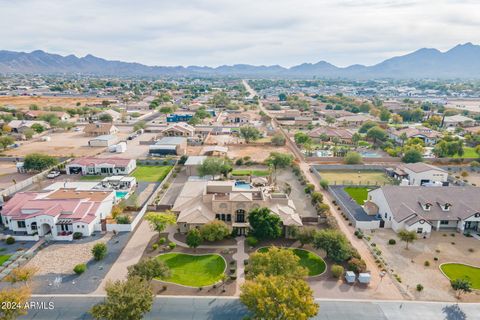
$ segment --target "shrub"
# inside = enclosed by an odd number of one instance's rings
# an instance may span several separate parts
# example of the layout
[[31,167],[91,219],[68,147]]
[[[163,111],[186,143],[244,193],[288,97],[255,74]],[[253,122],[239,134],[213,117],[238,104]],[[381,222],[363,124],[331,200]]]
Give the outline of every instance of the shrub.
[[214,221],[207,223],[200,227],[200,233],[203,239],[204,239],[211,242],[215,241],[219,241],[231,234],[231,230],[229,226],[224,222],[219,220],[214,220]]
[[117,224],[130,224],[130,220],[129,216],[123,215],[119,215],[121,216],[117,216],[116,219]]
[[432,258],[435,260],[433,261],[438,261],[440,259],[437,257]]
[[328,180],[322,179],[320,180],[320,184],[323,189],[327,189],[329,184],[329,182],[327,181]]
[[77,240],[82,238],[83,236],[84,235],[80,232],[77,232],[73,233],[73,239]]
[[252,236],[250,236],[246,238],[247,245],[251,247],[255,247],[258,243],[258,239]]
[[333,266],[332,264],[331,270],[333,277],[337,278],[338,280],[344,273],[344,268],[342,266],[334,264]]
[[172,242],[168,242],[170,243],[168,245],[171,250],[172,250],[176,247],[176,243]]
[[309,183],[308,183],[304,189],[304,192],[308,194],[312,193],[314,191],[315,187],[313,184]]
[[351,258],[348,262],[348,269],[357,273],[366,271],[366,264],[364,260],[356,258]]
[[10,237],[7,238],[5,242],[6,242],[7,245],[11,245],[15,243],[15,238],[14,238],[10,236]]
[[161,245],[165,243],[166,241],[167,240],[163,237],[161,238],[159,238],[157,242],[160,246]]
[[313,204],[320,203],[324,202],[323,201],[323,195],[319,192],[314,192],[311,194],[312,202]]
[[156,243],[155,243],[152,245],[152,249],[155,250],[159,249],[158,248],[158,244]]
[[82,263],[83,264],[78,264],[74,267],[73,271],[77,274],[81,274],[85,272],[87,268],[87,266],[86,265]]
[[391,245],[395,245],[396,244],[396,240],[394,239],[389,239],[388,244]]
[[429,267],[430,265],[430,263],[427,259],[424,263],[425,268],[426,267]]
[[419,292],[423,291],[424,288],[422,284],[417,284],[416,286],[416,290]]
[[107,254],[107,247],[105,243],[98,243],[94,245],[91,251],[93,256],[95,260],[102,260]]

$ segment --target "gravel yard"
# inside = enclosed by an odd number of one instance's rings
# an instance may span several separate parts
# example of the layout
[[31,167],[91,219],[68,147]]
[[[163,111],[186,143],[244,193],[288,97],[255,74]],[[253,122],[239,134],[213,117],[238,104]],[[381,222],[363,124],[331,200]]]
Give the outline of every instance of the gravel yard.
[[73,269],[75,265],[82,263],[87,263],[92,257],[91,250],[94,245],[99,242],[106,242],[111,238],[112,234],[107,234],[104,236],[94,240],[90,238],[86,238],[80,242],[76,241],[65,243],[55,243],[38,252],[27,265],[29,267],[34,267],[38,269],[37,275],[44,275],[52,273],[59,274],[73,274]]

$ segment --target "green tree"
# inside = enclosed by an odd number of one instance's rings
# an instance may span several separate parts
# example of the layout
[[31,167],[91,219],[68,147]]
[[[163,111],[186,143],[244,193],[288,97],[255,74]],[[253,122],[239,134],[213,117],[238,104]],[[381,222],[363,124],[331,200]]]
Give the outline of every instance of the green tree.
[[151,281],[154,278],[168,278],[170,275],[170,270],[167,265],[163,262],[154,257],[152,258],[148,258],[142,260],[136,264],[128,267],[128,277],[135,277],[137,276],[147,281]]
[[120,319],[129,320],[139,320],[143,319],[145,313],[149,312],[152,308],[154,296],[152,289],[148,281],[144,280],[139,277],[135,276],[128,278],[124,281],[108,282],[105,288],[107,295],[104,301],[94,306],[90,311],[90,312],[95,319],[116,320]]
[[207,241],[219,241],[231,234],[231,230],[229,226],[224,222],[219,220],[215,220],[201,226],[199,230],[203,239]]
[[269,208],[263,207],[265,208],[256,208],[251,211],[248,215],[248,220],[250,225],[252,229],[252,234],[256,237],[260,239],[275,239],[281,236],[282,233],[281,220],[277,215],[271,213]]
[[261,274],[268,276],[303,277],[308,276],[308,270],[300,265],[300,259],[292,250],[283,248],[269,247],[267,251],[264,252],[258,251],[250,255],[249,262],[246,268],[248,278],[252,279]]
[[32,129],[37,133],[43,133],[41,132],[45,131],[45,127],[42,125],[38,123],[34,123],[31,127],[31,129]]
[[456,291],[457,298],[460,298],[461,294],[464,293],[468,293],[472,291],[472,285],[470,280],[465,278],[456,278],[458,279],[451,280],[451,284],[452,288]]
[[220,108],[228,106],[230,102],[230,99],[226,93],[222,91],[215,94],[210,101],[210,103],[213,107],[218,108]]
[[165,114],[170,114],[174,112],[173,108],[171,107],[173,106],[164,106],[159,109],[159,111],[160,113]]
[[362,162],[362,157],[359,153],[352,151],[351,151],[347,153],[344,158],[344,163],[347,164],[361,164]]
[[386,131],[377,126],[376,126],[369,129],[366,134],[366,137],[373,140],[373,143],[376,144],[378,140],[379,141],[383,141],[386,140],[387,136]]
[[381,121],[389,122],[388,121],[390,120],[391,114],[389,110],[385,108],[383,109],[382,109],[379,116]]
[[37,153],[33,153],[28,155],[27,155],[24,160],[24,166],[25,170],[30,171],[42,171],[54,166],[58,164],[58,160],[54,157],[48,155]]
[[296,239],[300,242],[302,247],[306,244],[309,244],[313,242],[314,238],[315,235],[317,231],[316,228],[309,226],[305,226],[301,228],[300,228],[298,232],[297,233]]
[[113,118],[110,114],[106,113],[104,113],[100,115],[98,119],[100,119],[98,120],[104,123],[109,123],[113,122]]
[[92,247],[91,251],[94,258],[94,259],[98,261],[103,259],[107,254],[108,251],[107,246],[105,243],[97,243]]
[[314,316],[318,313],[319,307],[314,300],[312,290],[304,280],[296,278],[289,278],[278,276],[269,276],[260,275],[253,280],[247,280],[241,288],[240,300],[253,315],[255,319],[266,319],[287,320],[291,319],[302,320],[306,320]]
[[195,228],[188,230],[188,232],[186,238],[186,242],[189,247],[195,249],[202,243],[203,239],[201,234],[199,230]]
[[295,143],[298,145],[302,145],[312,140],[310,138],[306,133],[302,132],[296,132],[294,136]]
[[402,158],[402,161],[405,163],[413,163],[420,162],[423,160],[421,152],[415,149],[408,149],[404,154]]
[[4,150],[9,146],[13,144],[15,141],[12,137],[8,136],[1,136],[0,139],[0,144]]
[[139,130],[147,128],[146,127],[146,122],[141,120],[141,121],[136,122],[133,127],[133,131],[135,132]]
[[202,164],[197,168],[199,176],[210,176],[210,175],[214,177],[222,174],[226,177],[232,169],[231,163],[228,159],[215,157],[209,157],[204,160]]
[[344,234],[337,230],[331,229],[325,229],[317,232],[314,237],[313,244],[315,248],[325,250],[327,256],[335,262],[338,263],[344,262],[350,258],[352,254],[352,250],[348,241]]
[[360,127],[358,132],[361,133],[365,133],[370,129],[378,125],[376,124],[378,123],[371,121],[367,121]]
[[291,154],[285,153],[274,152],[270,153],[269,157],[266,161],[267,164],[272,166],[274,168],[275,174],[278,168],[283,168],[291,165],[294,158]]
[[244,139],[247,144],[253,141],[260,139],[262,136],[261,132],[256,128],[252,126],[248,125],[240,127],[240,136]]
[[19,287],[9,287],[3,288],[0,292],[0,303],[4,304],[0,309],[0,319],[7,320],[14,320],[23,315],[27,315],[28,309],[24,307],[29,301],[31,296],[31,292],[29,288],[25,286]]
[[271,140],[272,144],[276,146],[281,146],[285,145],[286,141],[286,140],[283,134],[279,133],[278,133],[274,135]]
[[159,233],[159,235],[165,230],[168,225],[174,225],[176,222],[176,218],[175,214],[174,214],[169,211],[167,211],[162,213],[154,212],[148,212],[145,216],[145,220],[148,221],[152,229],[153,230]]
[[355,146],[357,146],[359,142],[361,139],[361,135],[357,133],[354,133],[352,136],[352,141]]
[[409,243],[413,243],[416,239],[417,241],[417,235],[415,230],[409,231],[408,231],[404,229],[402,230],[400,230],[397,235],[398,236],[400,240],[406,243],[406,248],[408,251],[408,247]]

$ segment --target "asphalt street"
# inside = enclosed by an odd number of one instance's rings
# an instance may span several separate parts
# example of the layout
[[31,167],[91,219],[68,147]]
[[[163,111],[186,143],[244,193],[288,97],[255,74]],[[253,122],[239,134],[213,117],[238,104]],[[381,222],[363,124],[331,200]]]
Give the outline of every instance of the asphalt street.
[[[399,320],[410,319],[433,320],[480,320],[480,304],[462,304],[434,302],[378,301],[359,301],[317,300],[320,306],[320,313],[313,319],[322,320]],[[209,319],[228,320],[241,319],[248,313],[237,298],[198,297],[157,297],[151,312],[146,315],[144,319],[170,319],[179,320],[190,319]],[[19,319],[92,319],[88,312],[93,305],[103,300],[103,297],[97,297],[77,295],[67,296],[43,297],[37,296],[33,297],[32,301],[43,303],[48,309],[30,310],[27,316],[23,316]]]

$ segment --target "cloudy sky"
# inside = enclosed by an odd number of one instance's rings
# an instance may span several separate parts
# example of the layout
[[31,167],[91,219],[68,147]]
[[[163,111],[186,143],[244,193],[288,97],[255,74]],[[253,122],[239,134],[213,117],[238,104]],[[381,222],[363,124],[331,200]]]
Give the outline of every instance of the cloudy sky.
[[43,50],[64,55],[73,53],[81,57],[89,53],[104,58],[139,62],[151,65],[216,65],[242,63],[290,66],[304,62],[314,62],[325,60],[340,66],[358,63],[373,64],[395,55],[405,54],[422,47],[431,47],[445,50],[459,43],[472,42],[480,45],[480,0],[225,0],[4,0],[0,0],[0,49],[19,51]]

